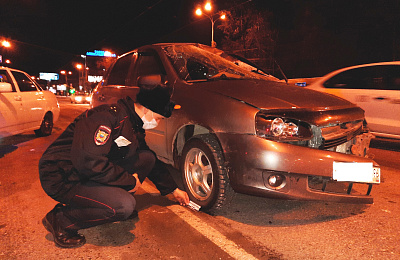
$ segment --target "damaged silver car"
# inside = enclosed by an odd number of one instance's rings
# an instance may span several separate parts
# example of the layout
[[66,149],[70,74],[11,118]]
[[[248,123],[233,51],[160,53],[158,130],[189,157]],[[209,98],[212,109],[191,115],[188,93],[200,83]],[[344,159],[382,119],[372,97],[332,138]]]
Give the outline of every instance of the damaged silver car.
[[348,101],[326,94],[285,84],[242,68],[234,63],[209,50],[208,46],[186,43],[165,43],[145,46],[120,56],[110,68],[104,81],[99,84],[93,92],[91,107],[114,102],[128,94],[134,99],[141,85],[163,85],[170,90],[172,100],[177,104],[171,117],[161,121],[158,127],[147,131],[146,141],[162,161],[180,170],[185,188],[191,199],[205,210],[212,212],[220,209],[229,202],[235,192],[282,199],[315,200],[355,203],[372,203],[371,190],[373,185],[380,182],[380,169],[376,162],[366,157],[372,135],[367,132],[364,123],[364,111]]

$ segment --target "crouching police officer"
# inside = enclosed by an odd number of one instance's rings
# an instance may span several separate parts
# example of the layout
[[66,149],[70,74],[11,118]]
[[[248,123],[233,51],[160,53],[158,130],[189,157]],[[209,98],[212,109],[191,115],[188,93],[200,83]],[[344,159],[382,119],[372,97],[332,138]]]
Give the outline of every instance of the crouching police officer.
[[102,105],[89,110],[77,117],[55,141],[46,150],[39,162],[39,169],[41,184],[44,190],[50,197],[59,202],[42,220],[44,226],[53,235],[55,244],[61,247],[72,248],[82,246],[86,241],[84,236],[78,233],[79,230],[107,223],[129,219],[138,216],[135,208],[136,202],[131,193],[137,191],[143,181],[147,177],[154,183],[163,196],[172,193],[181,205],[189,204],[188,194],[179,189],[164,165],[149,148],[144,139],[146,129],[155,128],[160,120],[171,116],[174,104],[171,100],[166,87],[159,86],[151,88],[142,88],[138,94],[135,102],[128,97],[118,100],[117,104],[109,105]]

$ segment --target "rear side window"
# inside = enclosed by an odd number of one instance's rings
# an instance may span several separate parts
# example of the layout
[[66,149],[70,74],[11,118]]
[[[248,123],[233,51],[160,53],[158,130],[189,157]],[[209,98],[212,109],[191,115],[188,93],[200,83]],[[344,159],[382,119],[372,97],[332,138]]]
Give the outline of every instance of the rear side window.
[[353,69],[342,72],[331,78],[324,83],[324,87],[328,88],[349,89],[366,89],[389,90],[400,90],[400,66],[396,65],[380,65],[376,66],[371,66]]
[[138,60],[136,65],[137,71],[137,77],[141,76],[157,74],[165,75],[166,74],[161,62],[158,56],[155,52],[140,52],[139,55]]
[[14,85],[11,80],[9,76],[8,75],[7,71],[3,70],[0,70],[0,82],[3,83],[7,83],[11,84],[12,88],[13,93],[14,92],[16,91]]
[[33,81],[27,76],[23,73],[12,71],[12,73],[16,81],[21,92],[33,91],[37,91],[37,88]]
[[122,57],[117,60],[110,72],[109,77],[108,75],[107,85],[119,85],[123,86],[126,85],[126,81],[131,64],[133,55],[133,53]]

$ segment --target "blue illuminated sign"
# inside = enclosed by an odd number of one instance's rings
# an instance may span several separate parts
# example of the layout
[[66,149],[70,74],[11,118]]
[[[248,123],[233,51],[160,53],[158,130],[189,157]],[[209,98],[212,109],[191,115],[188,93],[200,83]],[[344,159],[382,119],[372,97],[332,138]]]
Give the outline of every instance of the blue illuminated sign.
[[116,57],[116,54],[114,54],[108,51],[96,50],[93,52],[87,52],[86,55],[89,56],[106,57]]
[[45,80],[49,81],[53,80],[57,80],[59,79],[59,75],[56,73],[46,73],[40,72],[39,77],[41,80]]

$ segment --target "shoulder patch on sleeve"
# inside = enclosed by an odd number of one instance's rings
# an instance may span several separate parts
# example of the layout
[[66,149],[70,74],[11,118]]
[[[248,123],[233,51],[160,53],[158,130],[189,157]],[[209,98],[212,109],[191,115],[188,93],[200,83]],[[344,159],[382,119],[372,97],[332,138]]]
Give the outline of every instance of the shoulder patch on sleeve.
[[110,136],[111,132],[111,128],[107,127],[109,126],[101,125],[96,131],[94,136],[94,140],[96,145],[104,145],[108,140]]

